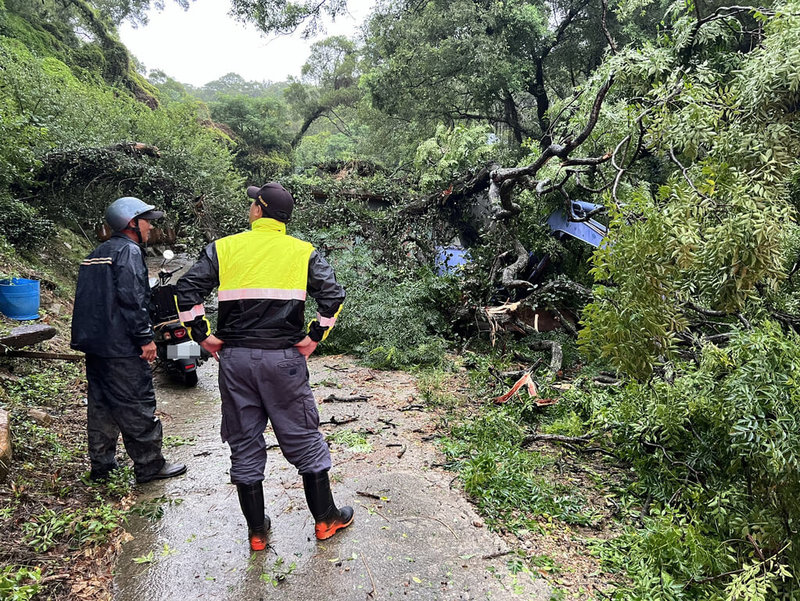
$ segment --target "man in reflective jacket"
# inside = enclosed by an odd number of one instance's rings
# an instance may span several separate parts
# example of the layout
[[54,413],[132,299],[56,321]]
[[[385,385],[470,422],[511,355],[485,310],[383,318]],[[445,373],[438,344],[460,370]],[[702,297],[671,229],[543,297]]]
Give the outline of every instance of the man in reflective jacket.
[[147,309],[150,293],[143,246],[148,240],[152,226],[150,220],[162,217],[163,212],[137,198],[123,196],[108,207],[105,217],[114,232],[110,239],[98,246],[80,265],[72,322],[71,347],[86,353],[86,369],[88,389],[87,431],[92,480],[103,481],[117,466],[115,456],[118,437],[121,431],[126,450],[133,462],[137,483],[181,475],[186,471],[186,465],[167,463],[162,454],[162,426],[155,414],[156,402],[150,365],[156,355],[153,331]]
[[[240,505],[248,525],[251,549],[264,550],[271,521],[264,514],[263,480],[266,463],[266,446],[263,434],[269,420],[283,453],[302,475],[306,499],[316,522],[315,535],[323,540],[351,524],[355,513],[351,507],[335,507],[327,474],[331,466],[330,452],[319,429],[319,416],[309,382],[306,360],[333,327],[346,294],[339,285],[329,264],[310,244],[285,234],[295,201],[279,183],[272,182],[260,187],[252,186],[246,191],[253,201],[249,210],[250,230],[209,243],[195,264],[176,284],[180,319],[190,330],[191,336],[219,361],[219,383],[222,402],[221,437],[231,448],[231,480],[237,487]],[[202,301],[217,286],[219,303],[217,333],[211,333]],[[317,318],[304,329],[304,310],[307,293],[317,302]]]

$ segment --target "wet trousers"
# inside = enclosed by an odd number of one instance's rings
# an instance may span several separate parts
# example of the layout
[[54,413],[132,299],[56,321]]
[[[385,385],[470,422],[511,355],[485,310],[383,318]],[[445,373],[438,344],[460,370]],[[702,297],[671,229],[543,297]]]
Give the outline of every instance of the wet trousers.
[[329,470],[331,466],[330,452],[319,427],[319,415],[310,385],[306,360],[296,348],[280,349],[254,349],[239,347],[223,347],[219,357],[219,384],[222,401],[221,437],[229,444],[231,452],[231,482],[235,484],[252,484],[263,480],[266,463],[266,443],[263,435],[266,425],[270,422],[284,457],[303,474],[316,473]]
[[134,465],[136,479],[148,479],[162,468],[165,462],[162,452],[162,424],[155,415],[156,403],[151,369],[148,362],[138,357],[108,358],[86,354],[86,371],[88,388],[87,428],[89,453],[93,474],[104,475],[117,466],[115,456],[118,437],[122,434],[124,446]]

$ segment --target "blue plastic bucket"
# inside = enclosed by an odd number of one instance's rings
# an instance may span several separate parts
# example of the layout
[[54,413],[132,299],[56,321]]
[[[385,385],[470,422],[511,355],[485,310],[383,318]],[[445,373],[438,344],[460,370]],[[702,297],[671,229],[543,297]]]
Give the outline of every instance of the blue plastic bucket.
[[0,280],[0,311],[9,318],[17,320],[31,320],[39,318],[38,312],[40,304],[40,281],[20,278],[13,278]]

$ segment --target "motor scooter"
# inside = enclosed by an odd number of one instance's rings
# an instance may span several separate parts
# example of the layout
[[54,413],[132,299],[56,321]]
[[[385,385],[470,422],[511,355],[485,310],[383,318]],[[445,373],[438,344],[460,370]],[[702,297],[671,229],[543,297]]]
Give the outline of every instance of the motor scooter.
[[166,250],[163,255],[164,261],[159,269],[157,277],[150,279],[151,295],[150,312],[154,330],[158,361],[165,369],[169,377],[187,387],[194,387],[198,381],[197,368],[211,355],[197,343],[191,340],[186,329],[180,322],[175,298],[175,285],[169,281],[180,268],[169,271],[164,267],[175,256],[171,250]]

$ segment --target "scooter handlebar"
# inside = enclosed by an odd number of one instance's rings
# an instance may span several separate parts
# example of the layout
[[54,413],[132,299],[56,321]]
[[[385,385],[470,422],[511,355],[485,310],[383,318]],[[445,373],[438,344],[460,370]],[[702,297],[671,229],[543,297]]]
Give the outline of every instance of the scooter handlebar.
[[162,269],[158,272],[159,281],[163,284],[167,283],[171,278],[180,268],[178,268],[172,271],[169,271]]

